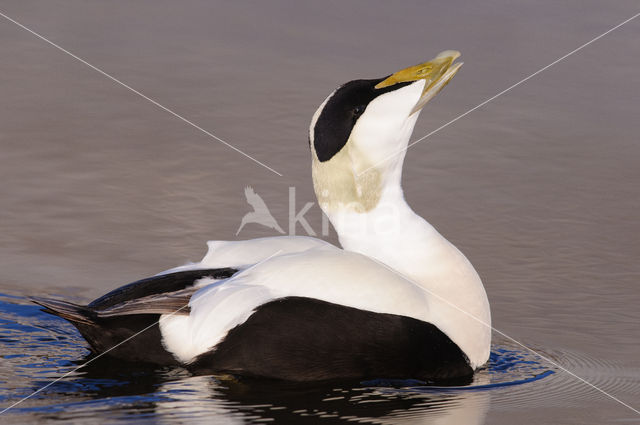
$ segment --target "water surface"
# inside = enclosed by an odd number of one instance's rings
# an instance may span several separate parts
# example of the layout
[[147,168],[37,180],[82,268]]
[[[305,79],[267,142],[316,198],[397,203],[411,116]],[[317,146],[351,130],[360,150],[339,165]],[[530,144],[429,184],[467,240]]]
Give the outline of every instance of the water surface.
[[[355,78],[377,78],[451,48],[462,51],[465,66],[441,95],[423,112],[414,135],[417,139],[640,11],[636,1],[526,1],[448,2],[444,3],[320,2],[309,5],[287,2],[222,4],[200,1],[173,2],[25,1],[1,0],[0,10],[282,173],[279,177],[0,17],[0,263],[1,322],[0,399],[5,406],[72,369],[88,352],[73,328],[27,304],[27,295],[58,296],[84,303],[122,284],[201,257],[208,239],[234,239],[241,218],[248,210],[243,189],[250,184],[263,198],[282,227],[287,226],[290,186],[295,188],[297,210],[313,200],[306,126],[317,105],[339,84]],[[638,409],[639,356],[640,196],[640,126],[639,21],[633,21],[411,148],[407,155],[404,184],[407,201],[469,257],[485,282],[496,328],[548,356],[558,364]],[[429,389],[413,385],[295,390],[272,390],[189,375],[179,370],[139,371],[102,366],[76,372],[1,417],[1,421],[55,420],[169,422],[202,418],[228,424],[272,419],[299,423],[303,420],[428,423],[442,418],[457,423],[634,423],[638,415],[504,338],[495,338],[492,366],[480,374],[490,381],[505,363],[508,380],[527,380],[538,373],[503,360],[515,356],[550,376],[510,387],[462,389]],[[270,229],[248,224],[238,238],[275,235]],[[321,233],[320,212],[314,204],[306,216],[315,232]],[[322,236],[335,243],[335,235]]]

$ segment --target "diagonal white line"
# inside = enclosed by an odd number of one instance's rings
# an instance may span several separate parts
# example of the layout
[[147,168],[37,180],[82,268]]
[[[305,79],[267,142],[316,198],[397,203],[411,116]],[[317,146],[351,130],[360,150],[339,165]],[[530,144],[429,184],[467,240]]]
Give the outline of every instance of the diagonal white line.
[[631,21],[640,16],[640,12],[636,14],[603,33],[578,47],[547,65],[514,84],[505,89],[458,116],[450,121],[444,124],[422,137],[409,144],[405,147],[396,151],[384,159],[371,166],[358,174],[360,176],[369,170],[378,166],[392,158],[401,154],[411,147],[433,135],[471,113],[487,104],[518,86],[572,55],[612,32]]
[[282,177],[282,174],[227,142],[219,137],[208,131],[179,114],[161,104],[106,72],[74,54],[36,32],[1,12],[0,13],[1,16],[54,47],[70,56],[104,76],[153,104],[159,108],[167,112],[191,126],[244,156],[274,173]]
[[[638,13],[584,44],[488,99],[412,143],[380,162],[369,168],[370,169],[389,159],[402,153],[412,146],[420,142],[495,99],[584,48],[639,16]],[[273,172],[281,176],[281,174],[207,131],[129,86],[107,73],[89,63],[4,14],[0,12],[1,16],[69,55],[110,79],[126,88],[199,130]],[[530,348],[508,335],[502,332],[435,293],[423,288],[427,292],[443,301],[465,314],[546,361],[580,381],[640,415],[640,411],[636,409],[563,367],[547,357]],[[90,360],[58,378],[1,411],[0,415],[66,377],[154,326],[162,320],[172,316],[188,306],[187,304],[171,314],[163,315],[160,320],[133,335]],[[410,281],[407,277],[402,275],[385,264],[374,259],[377,263]],[[253,266],[254,267],[279,253],[279,251]]]
[[408,277],[378,260],[372,257],[368,257],[374,261],[389,270],[406,280],[412,283],[417,287],[422,289],[430,295],[439,299],[476,321],[515,343],[530,352],[546,361],[561,370],[608,397],[612,399],[631,410],[640,416],[640,411],[584,379],[545,356],[527,346],[489,324],[478,318],[472,314],[462,309],[452,302],[420,285]]
[[[35,391],[0,411],[0,415],[1,415],[11,409],[51,386],[73,373],[84,367],[113,350],[141,334],[156,325],[179,312],[190,305],[188,303],[171,313],[161,315],[160,319],[136,333],[122,341],[79,366],[66,373]],[[248,268],[242,271],[247,271],[265,262],[282,252],[282,248],[271,255]]]

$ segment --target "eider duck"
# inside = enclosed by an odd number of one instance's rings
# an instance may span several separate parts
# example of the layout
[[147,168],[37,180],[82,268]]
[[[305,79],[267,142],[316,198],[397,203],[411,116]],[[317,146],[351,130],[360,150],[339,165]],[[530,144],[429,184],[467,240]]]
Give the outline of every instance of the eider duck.
[[309,131],[314,189],[320,205],[335,228],[343,249],[310,237],[281,236],[242,241],[209,241],[207,253],[201,262],[171,269],[152,277],[128,284],[84,305],[43,298],[32,298],[48,312],[70,321],[90,344],[92,351],[127,360],[184,366],[193,372],[297,381],[301,382],[358,379],[417,379],[431,382],[468,377],[488,360],[490,348],[490,308],[481,280],[466,257],[406,204],[400,182],[406,147],[421,109],[454,77],[462,63],[454,63],[460,52],[446,50],[428,62],[410,67],[383,78],[348,82],[330,94],[313,115]]

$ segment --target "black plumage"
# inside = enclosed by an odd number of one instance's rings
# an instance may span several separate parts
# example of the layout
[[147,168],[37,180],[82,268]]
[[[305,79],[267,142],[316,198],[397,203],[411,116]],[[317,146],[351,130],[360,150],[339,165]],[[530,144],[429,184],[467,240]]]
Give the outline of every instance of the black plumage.
[[365,111],[369,103],[379,96],[410,84],[411,82],[398,83],[388,87],[378,89],[374,87],[388,77],[378,79],[366,80],[362,79],[351,81],[338,88],[328,101],[319,116],[313,129],[314,135],[313,141],[316,154],[320,162],[328,161],[345,146],[358,119]]
[[232,276],[237,270],[230,268],[214,269],[192,270],[165,274],[144,279],[128,284],[108,293],[85,306],[58,300],[36,297],[30,298],[36,303],[44,307],[45,311],[66,319],[76,327],[89,344],[92,352],[99,354],[107,352],[109,356],[131,361],[140,361],[163,365],[180,364],[164,347],[158,322],[162,314],[189,314],[188,303],[191,295],[198,289],[192,286],[199,279],[208,277],[222,279]]
[[299,381],[312,381],[386,378],[391,379],[418,379],[428,381],[438,381],[468,377],[473,373],[464,352],[434,325],[405,316],[367,311],[304,297],[286,297],[259,306],[247,321],[231,330],[224,339],[210,352],[201,355],[188,367],[199,373],[224,373]]

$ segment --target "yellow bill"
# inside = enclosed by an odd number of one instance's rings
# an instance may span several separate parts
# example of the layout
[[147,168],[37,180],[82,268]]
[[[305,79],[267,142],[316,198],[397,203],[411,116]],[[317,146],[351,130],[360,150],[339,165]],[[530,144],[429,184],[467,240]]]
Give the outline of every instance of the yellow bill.
[[457,72],[463,63],[461,62],[454,64],[452,63],[461,55],[459,51],[448,50],[440,53],[431,61],[400,70],[375,86],[376,89],[382,88],[394,85],[398,83],[425,80],[425,86],[419,100],[411,112],[412,114],[422,109],[426,104],[430,100],[444,88]]

